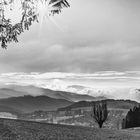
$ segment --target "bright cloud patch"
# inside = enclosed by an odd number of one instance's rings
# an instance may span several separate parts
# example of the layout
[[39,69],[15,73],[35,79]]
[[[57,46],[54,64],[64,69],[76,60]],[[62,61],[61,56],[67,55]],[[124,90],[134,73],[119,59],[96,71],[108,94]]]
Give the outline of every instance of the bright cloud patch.
[[62,89],[64,86],[71,85],[81,85],[90,87],[94,88],[98,87],[102,88],[103,87],[107,88],[110,87],[138,87],[140,83],[140,72],[138,71],[117,72],[115,72],[117,71],[104,71],[100,72],[96,72],[91,74],[75,73],[62,73],[58,72],[46,73],[38,73],[34,72],[30,73],[6,73],[0,74],[0,82],[4,84],[12,84],[14,83],[24,85],[32,85],[44,87],[48,87],[47,88],[52,85],[57,85],[55,86],[61,85]]
[[123,99],[130,99],[139,101],[139,91],[136,89],[139,89],[140,81],[140,72],[138,71],[127,71],[123,72],[111,71],[102,71],[100,72],[96,72],[91,74],[77,73],[63,73],[59,72],[45,73],[39,73],[35,72],[29,73],[4,73],[0,74],[0,81],[1,87],[6,86],[13,85],[28,86],[30,85],[42,88],[48,88],[48,89],[64,91],[72,92],[80,94],[88,94],[96,97],[99,96],[104,96],[108,98]]

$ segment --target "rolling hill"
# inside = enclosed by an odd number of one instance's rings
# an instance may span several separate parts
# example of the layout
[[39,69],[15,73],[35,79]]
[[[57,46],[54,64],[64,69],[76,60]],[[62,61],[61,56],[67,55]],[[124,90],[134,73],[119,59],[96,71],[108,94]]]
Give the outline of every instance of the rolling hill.
[[16,91],[15,89],[5,88],[0,88],[0,98],[4,98],[15,97],[26,95],[27,95],[29,94],[24,91]]
[[15,91],[17,93],[19,92],[20,97],[22,94],[22,96],[25,95],[31,95],[35,96],[40,95],[45,95],[51,98],[58,99],[64,99],[70,101],[74,101],[74,102],[86,100],[84,101],[95,101],[105,99],[105,98],[101,96],[97,97],[94,97],[89,95],[83,94],[79,94],[68,92],[60,91],[56,91],[44,88],[34,87],[36,86],[26,86],[12,85],[8,85],[10,86],[6,86],[8,87],[4,89],[7,89],[7,93],[9,93],[10,95],[9,91],[10,93],[10,90]]
[[103,129],[87,127],[76,126],[72,126],[56,124],[52,124],[33,122],[20,120],[0,119],[0,139],[3,140],[59,140],[57,139],[62,140],[139,140],[140,138],[140,130],[119,130]]
[[59,108],[67,106],[72,104],[73,102],[68,101],[63,99],[54,99],[47,96],[35,96],[25,95],[27,96],[16,97],[12,97],[4,99],[0,99],[0,106],[4,108],[1,108],[2,110],[7,112],[8,111],[9,113],[8,109],[11,110],[9,109],[16,111],[16,110],[20,112],[21,113],[26,113],[35,111],[40,110],[48,111],[53,110],[57,110]]
[[[137,101],[125,100],[119,100],[109,99],[107,99],[103,101],[106,101],[108,108],[112,108],[125,109],[129,109],[134,107],[135,106],[139,106],[140,104],[140,103],[135,102]],[[62,108],[57,109],[59,110],[59,111],[72,109],[86,107],[91,107],[93,103],[93,102],[84,101],[80,101],[78,102],[72,104],[72,105]],[[99,101],[94,101],[97,102]]]

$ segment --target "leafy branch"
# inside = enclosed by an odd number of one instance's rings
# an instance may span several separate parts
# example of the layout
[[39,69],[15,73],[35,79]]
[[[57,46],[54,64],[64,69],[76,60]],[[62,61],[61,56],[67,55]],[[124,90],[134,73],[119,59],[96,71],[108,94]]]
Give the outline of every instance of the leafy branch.
[[[40,2],[43,4],[45,4],[46,8],[50,9],[47,11],[49,12],[48,14],[49,16],[53,16],[53,15],[61,13],[62,9],[65,8],[70,7],[69,3],[65,0],[20,0],[21,4],[22,13],[22,17],[20,22],[14,25],[11,23],[11,19],[6,19],[5,16],[5,7],[14,4],[12,3],[16,3],[16,0],[1,0],[0,5],[0,37],[1,47],[6,49],[7,47],[7,43],[16,42],[18,42],[18,36],[23,32],[26,30],[29,30],[30,26],[36,21],[37,22],[39,22],[39,13],[37,7],[38,9],[38,3]],[[9,9],[12,10],[14,9]]]

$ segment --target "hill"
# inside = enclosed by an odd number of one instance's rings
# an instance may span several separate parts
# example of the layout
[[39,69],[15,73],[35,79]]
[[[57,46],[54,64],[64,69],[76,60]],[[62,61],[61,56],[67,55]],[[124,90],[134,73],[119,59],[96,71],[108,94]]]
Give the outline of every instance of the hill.
[[3,140],[48,140],[93,140],[139,140],[140,138],[140,130],[124,130],[126,131],[120,130],[102,129],[86,127],[74,126],[70,126],[54,124],[41,123],[25,121],[18,120],[0,119],[0,139]]
[[[20,93],[23,93],[22,95],[31,95],[35,96],[40,95],[45,95],[52,98],[59,99],[64,99],[69,101],[73,101],[75,102],[84,100],[87,101],[95,101],[105,99],[105,98],[100,96],[98,97],[94,97],[89,95],[83,94],[78,94],[70,92],[58,91],[51,90],[49,89],[43,88],[32,86],[25,86],[13,85],[9,85],[8,87],[7,85],[7,90],[8,88],[7,93],[8,93],[10,89]],[[22,94],[18,94],[20,95]]]
[[35,96],[25,95],[27,96],[16,97],[12,97],[4,99],[0,99],[0,106],[3,107],[1,106],[5,107],[1,109],[3,109],[3,111],[7,111],[9,109],[13,110],[17,110],[22,113],[26,113],[31,112],[38,110],[43,110],[47,111],[52,110],[57,110],[58,108],[67,106],[72,104],[73,102],[68,101],[63,99],[54,99],[47,96]]
[[16,91],[15,89],[5,88],[0,88],[0,98],[4,98],[15,97],[26,95],[27,95],[29,94],[24,91],[25,90],[21,91]]
[[[140,103],[135,102],[137,101],[125,100],[117,100],[111,99],[107,99],[103,101],[107,101],[106,102],[108,106],[108,108],[114,108],[125,109],[129,109],[135,107],[133,106],[137,106],[140,105]],[[64,110],[68,110],[76,108],[89,107],[91,107],[93,103],[93,102],[84,101],[80,101],[80,102],[73,103],[72,105],[62,108],[57,109],[60,111]],[[99,102],[97,101],[96,101],[94,102]]]

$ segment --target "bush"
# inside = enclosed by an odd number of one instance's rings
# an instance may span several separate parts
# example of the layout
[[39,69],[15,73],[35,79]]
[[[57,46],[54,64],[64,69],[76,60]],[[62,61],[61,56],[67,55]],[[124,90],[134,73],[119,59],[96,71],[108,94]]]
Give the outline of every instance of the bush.
[[132,109],[129,110],[125,118],[126,119],[123,119],[122,123],[122,127],[123,129],[128,128],[136,127],[140,127],[140,106],[138,107],[135,106],[132,111]]

